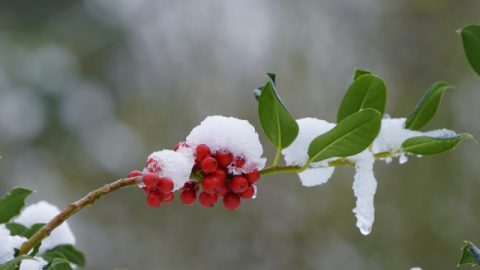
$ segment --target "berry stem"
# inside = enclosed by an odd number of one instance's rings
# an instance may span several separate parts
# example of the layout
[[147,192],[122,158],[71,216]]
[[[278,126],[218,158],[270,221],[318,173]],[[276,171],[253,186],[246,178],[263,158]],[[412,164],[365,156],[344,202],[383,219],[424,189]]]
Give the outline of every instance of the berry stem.
[[281,150],[283,150],[279,147],[280,148],[277,148],[276,154],[274,158],[274,160],[272,166],[273,167],[277,167],[281,156]]
[[21,255],[26,255],[32,248],[46,237],[56,228],[60,225],[66,220],[80,210],[89,205],[93,204],[96,200],[105,195],[125,187],[137,185],[138,177],[131,177],[129,178],[123,178],[110,183],[90,192],[85,196],[77,201],[70,204],[61,212],[57,215],[41,228],[32,236],[26,241],[22,244],[19,250],[16,255],[17,257]]

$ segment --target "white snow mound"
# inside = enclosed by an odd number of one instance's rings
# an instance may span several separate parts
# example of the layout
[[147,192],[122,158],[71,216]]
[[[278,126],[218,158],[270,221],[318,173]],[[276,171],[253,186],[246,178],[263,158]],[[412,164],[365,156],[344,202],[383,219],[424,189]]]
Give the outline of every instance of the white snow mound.
[[[28,227],[38,223],[46,223],[49,221],[55,216],[60,213],[60,209],[54,205],[51,204],[45,201],[40,201],[40,202],[30,205],[23,210],[19,216],[14,219],[14,222],[23,224]],[[68,244],[74,245],[76,241],[74,236],[67,222],[63,222],[62,224],[54,230],[52,232],[48,237],[43,240],[39,250],[40,254],[59,245]]]
[[[318,136],[332,129],[336,125],[326,121],[314,118],[304,118],[296,121],[299,126],[299,132],[297,137],[294,142],[282,151],[286,164],[292,166],[304,166],[308,160],[308,148],[312,140]],[[328,167],[328,159],[311,165],[315,168],[309,169],[298,174],[303,185],[307,187],[315,186],[327,182],[334,172],[334,167]]]
[[35,257],[32,259],[26,259],[21,262],[19,270],[42,270],[44,266],[48,264],[43,258],[39,257]]
[[266,159],[262,157],[263,153],[263,148],[260,142],[259,137],[254,128],[248,121],[239,119],[233,117],[215,116],[209,116],[192,130],[186,139],[186,143],[195,149],[197,145],[202,144],[208,145],[213,153],[219,150],[227,150],[231,152],[234,157],[242,157],[246,162],[243,168],[239,169],[231,167],[229,171],[234,174],[246,173],[256,169],[261,170],[265,165]]
[[9,230],[6,228],[4,224],[0,224],[0,264],[4,263],[14,258],[15,249],[19,248],[23,242],[27,240],[26,238],[18,236],[13,236],[11,235]]
[[[174,191],[182,188],[189,179],[192,168],[194,164],[193,155],[187,156],[189,155],[184,154],[188,152],[176,152],[172,150],[161,150],[153,153],[149,155],[148,160],[152,159],[161,167],[161,171],[157,174],[161,177],[168,177],[173,181],[174,185]],[[148,171],[145,167],[144,173],[148,173]]]

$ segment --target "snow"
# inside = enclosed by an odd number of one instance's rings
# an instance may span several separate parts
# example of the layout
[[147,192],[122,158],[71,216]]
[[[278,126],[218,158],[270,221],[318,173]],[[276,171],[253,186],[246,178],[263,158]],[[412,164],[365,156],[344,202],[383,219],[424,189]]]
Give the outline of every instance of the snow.
[[215,116],[209,116],[193,129],[187,137],[186,141],[194,150],[198,144],[204,144],[208,145],[213,153],[219,150],[227,150],[231,152],[235,158],[237,156],[244,158],[246,162],[245,167],[238,169],[233,167],[229,168],[229,173],[237,174],[246,173],[254,169],[262,169],[265,165],[266,159],[262,157],[263,152],[263,148],[260,142],[259,137],[254,128],[248,121],[239,119],[233,117]]
[[361,153],[351,157],[351,158],[355,163],[356,172],[355,173],[353,186],[354,194],[357,199],[355,208],[353,210],[357,219],[356,225],[362,234],[366,235],[370,234],[374,220],[374,197],[377,187],[377,183],[373,171],[373,167],[375,160],[374,156],[370,151],[366,150]]
[[[297,120],[297,124],[299,125],[299,132],[297,137],[292,144],[282,151],[286,164],[290,166],[303,166],[308,160],[308,148],[312,140],[318,136],[332,129],[336,125],[325,121],[314,118],[305,118]],[[328,164],[328,160],[312,164],[312,166],[317,168],[308,169],[298,174],[303,186],[309,187],[319,185],[327,182],[334,172],[334,167],[326,167]]]
[[9,233],[11,232],[6,228],[4,224],[0,224],[0,264],[1,264],[10,260],[14,258],[14,248],[18,249],[24,241],[28,240],[27,239],[23,237],[17,236],[13,236]]
[[422,268],[418,267],[413,267],[409,270],[422,270]]
[[42,270],[44,266],[48,264],[43,258],[39,257],[35,257],[32,259],[26,259],[21,262],[19,270]]
[[[406,129],[405,126],[406,118],[390,118],[388,119],[382,119],[381,128],[378,136],[373,143],[372,148],[372,152],[374,153],[391,152],[396,151],[401,149],[401,146],[404,141],[410,138],[419,136],[442,137],[450,137],[458,135],[453,131],[446,129],[442,129],[425,132],[418,131]],[[399,160],[401,164],[407,161],[404,156],[403,160]]]
[[[14,222],[23,224],[28,227],[38,223],[46,223],[50,220],[60,212],[59,208],[45,201],[41,201],[37,203],[30,205],[23,210],[20,215],[13,220]],[[75,238],[68,224],[68,222],[64,222],[51,233],[48,237],[43,240],[39,250],[40,254],[59,245],[66,244],[75,244]]]
[[[160,177],[168,177],[173,181],[174,185],[174,191],[182,188],[189,179],[192,168],[194,164],[193,153],[188,154],[188,150],[184,150],[177,152],[170,150],[163,150],[155,152],[149,155],[148,160],[152,159],[160,166],[161,170],[157,172]],[[144,171],[146,173],[149,171],[145,168]]]

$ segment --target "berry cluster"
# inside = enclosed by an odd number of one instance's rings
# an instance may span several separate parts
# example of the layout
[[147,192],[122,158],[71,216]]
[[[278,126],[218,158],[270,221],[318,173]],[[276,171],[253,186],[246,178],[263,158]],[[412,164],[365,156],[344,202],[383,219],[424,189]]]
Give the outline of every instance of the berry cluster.
[[[227,150],[223,150],[211,151],[210,147],[204,144],[199,144],[194,150],[187,143],[179,143],[174,149],[174,151],[187,152],[195,161],[190,176],[191,180],[187,181],[180,190],[180,199],[183,204],[188,205],[193,205],[198,198],[199,203],[204,207],[213,207],[217,202],[219,197],[223,198],[223,204],[226,209],[235,210],[239,208],[242,199],[251,199],[255,194],[255,188],[254,184],[259,180],[260,175],[258,170],[254,169],[247,173],[237,174],[237,172],[243,168],[246,162],[241,156],[235,156]],[[162,171],[161,164],[152,159],[148,159],[143,173],[140,171],[133,171],[127,176],[132,177],[143,176],[143,189],[147,195],[147,203],[152,207],[158,207],[160,204],[172,202],[174,198],[174,183],[167,177],[160,177]]]

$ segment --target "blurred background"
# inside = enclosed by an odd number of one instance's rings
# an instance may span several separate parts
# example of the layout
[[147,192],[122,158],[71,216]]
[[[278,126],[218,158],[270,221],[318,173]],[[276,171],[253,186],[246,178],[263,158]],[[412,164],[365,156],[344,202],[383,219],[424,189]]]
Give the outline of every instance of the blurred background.
[[[387,112],[394,117],[408,116],[423,93],[434,81],[444,80],[458,87],[446,93],[439,111],[427,129],[446,127],[480,136],[480,80],[468,66],[456,30],[468,23],[480,23],[480,0],[384,0],[260,1],[75,0],[27,1],[2,0],[0,4],[0,147],[1,195],[17,185],[37,189],[30,202],[45,199],[61,207],[103,184],[124,176],[132,169],[141,168],[149,152],[172,147],[206,116],[218,114],[246,119],[259,128],[252,90],[266,81],[265,72],[276,72],[280,93],[291,111],[297,118],[313,116],[334,122],[338,105],[352,78],[354,67],[369,69],[384,78],[389,90]],[[260,179],[258,199],[244,202],[238,212],[228,212],[219,205],[212,209],[182,206],[179,202],[157,209],[148,209],[141,190],[129,189],[109,195],[69,220],[78,240],[78,247],[86,252],[89,269],[189,269],[409,269],[414,266],[430,269],[455,269],[463,239],[480,243],[479,188],[478,145],[471,141],[461,144],[456,151],[428,158],[413,158],[405,165],[377,163],[376,221],[371,235],[363,237],[357,229],[352,211],[355,201],[352,190],[353,172],[352,168],[339,168],[327,184],[308,189],[301,186],[296,175],[269,176]],[[267,158],[272,156],[272,149],[262,135]]]

